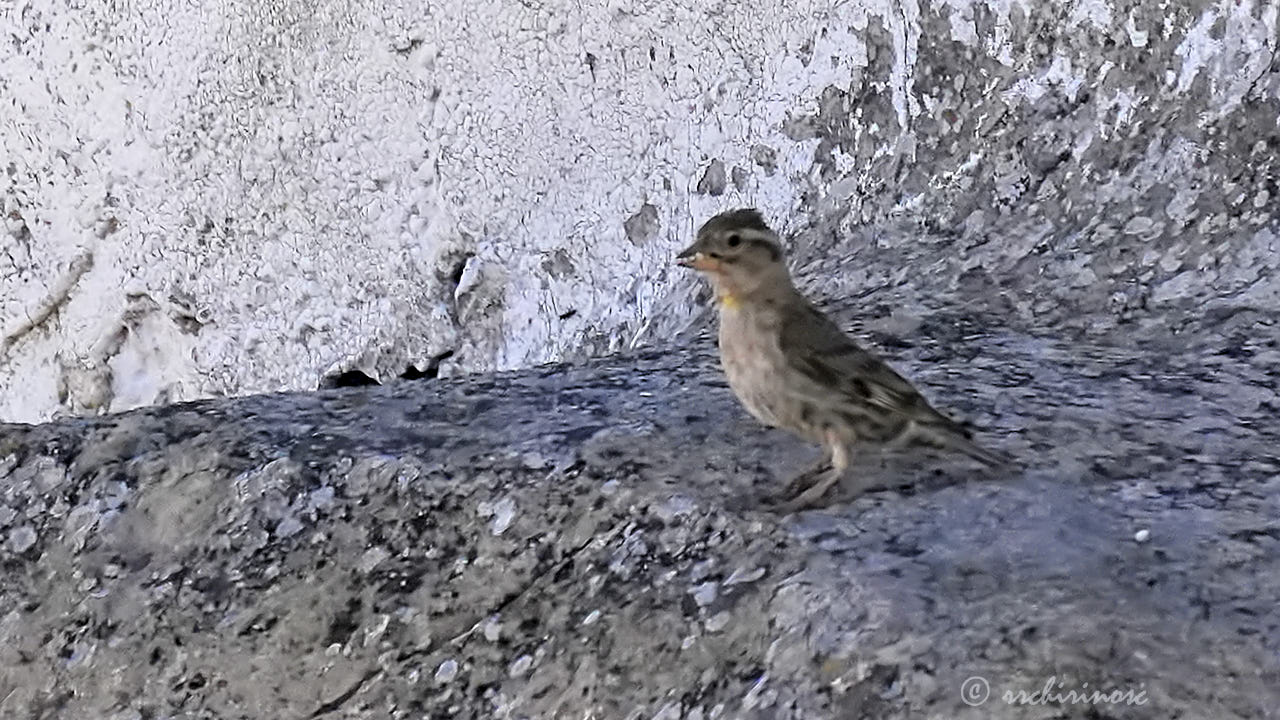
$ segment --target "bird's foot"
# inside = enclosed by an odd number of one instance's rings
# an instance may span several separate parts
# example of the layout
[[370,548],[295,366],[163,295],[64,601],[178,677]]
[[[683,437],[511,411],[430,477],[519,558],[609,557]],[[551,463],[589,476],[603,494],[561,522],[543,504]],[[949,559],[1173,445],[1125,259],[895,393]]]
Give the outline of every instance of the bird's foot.
[[[816,506],[819,502],[840,479],[842,473],[831,467],[815,482],[806,486],[798,493],[793,495],[790,499],[771,503],[766,506],[768,510],[781,514],[787,514]],[[807,473],[799,476],[787,487],[789,491],[803,477],[812,473]]]
[[824,504],[820,502],[826,493],[815,492],[817,485],[787,499],[783,498],[772,501],[765,505],[764,509],[770,512],[783,515],[789,514],[803,510],[818,508]]
[[830,466],[825,460],[816,464],[795,475],[788,481],[782,494],[786,496],[798,495],[810,487],[817,481],[814,479],[821,475],[823,470],[829,470]]
[[830,473],[830,466],[828,461],[823,460],[792,476],[781,491],[764,495],[761,499],[763,503],[763,509],[767,511],[775,511],[786,506],[790,500],[801,496],[819,480],[824,469]]

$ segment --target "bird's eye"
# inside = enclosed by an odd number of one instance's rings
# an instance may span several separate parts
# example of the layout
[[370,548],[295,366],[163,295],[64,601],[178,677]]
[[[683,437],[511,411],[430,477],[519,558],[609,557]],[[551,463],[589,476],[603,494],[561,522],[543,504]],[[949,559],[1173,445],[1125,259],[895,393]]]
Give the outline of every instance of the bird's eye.
[[736,234],[728,236],[727,243],[729,247],[736,247],[741,244],[742,240],[741,236]]

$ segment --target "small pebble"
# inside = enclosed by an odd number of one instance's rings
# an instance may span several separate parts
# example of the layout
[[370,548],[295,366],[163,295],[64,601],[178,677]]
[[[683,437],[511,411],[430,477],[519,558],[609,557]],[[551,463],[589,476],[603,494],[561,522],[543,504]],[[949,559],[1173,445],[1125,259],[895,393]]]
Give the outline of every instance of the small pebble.
[[333,503],[335,495],[335,491],[333,487],[327,485],[311,492],[308,502],[308,509],[326,508]]
[[714,602],[717,596],[717,583],[713,582],[705,582],[691,589],[690,593],[699,607],[705,607]]
[[745,570],[741,568],[736,569],[723,583],[725,587],[741,583],[755,582],[764,576],[766,572],[764,568],[758,567],[750,570]]
[[731,619],[731,614],[727,611],[722,611],[708,619],[705,624],[706,628],[709,632],[716,633],[724,629],[729,623]]
[[440,664],[434,676],[437,682],[443,684],[448,683],[454,679],[457,675],[459,667],[455,659],[448,659]]
[[716,566],[716,562],[712,559],[708,559],[694,565],[690,572],[691,579],[695,582],[700,582],[709,576],[714,570]]
[[388,551],[381,547],[375,546],[367,550],[362,556],[358,563],[359,572],[367,574],[378,566],[382,562],[389,557]]
[[495,501],[482,501],[477,508],[477,514],[482,517],[492,518],[490,530],[494,536],[499,536],[509,528],[515,516],[516,508],[514,501],[508,497]]
[[37,539],[37,532],[29,525],[23,525],[12,530],[9,535],[8,542],[11,550],[15,553],[24,553],[36,543]]
[[523,676],[528,673],[533,663],[533,657],[526,654],[516,659],[511,665],[509,671],[509,676],[513,678],[518,678]]
[[524,455],[522,459],[523,463],[526,468],[536,470],[548,467],[552,463],[549,459],[536,452],[532,452]]
[[1134,540],[1138,543],[1144,543],[1148,541],[1150,537],[1150,531],[1147,529],[1141,529],[1136,532],[1134,536]]
[[302,530],[303,526],[299,520],[294,515],[289,515],[282,519],[277,525],[274,532],[277,537],[284,538],[290,537]]

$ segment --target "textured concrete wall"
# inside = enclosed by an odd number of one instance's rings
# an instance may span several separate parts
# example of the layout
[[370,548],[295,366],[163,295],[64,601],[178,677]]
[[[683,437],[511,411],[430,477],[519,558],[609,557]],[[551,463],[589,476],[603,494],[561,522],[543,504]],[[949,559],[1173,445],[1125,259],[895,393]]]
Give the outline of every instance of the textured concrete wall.
[[356,367],[379,379],[440,364],[440,372],[512,367],[643,344],[696,321],[693,280],[668,269],[669,258],[701,218],[728,205],[755,204],[793,237],[797,265],[812,288],[834,296],[885,289],[884,300],[990,304],[1005,321],[1095,334],[1129,321],[1139,333],[1151,305],[1179,304],[1186,314],[1159,315],[1162,326],[1276,306],[1276,156],[1280,150],[1277,3],[969,2],[724,2],[695,11],[676,3],[376,3],[146,2],[128,6],[92,0],[74,6],[53,1],[7,3],[0,11],[0,216],[0,418],[30,420],[216,394],[314,388],[324,375]]

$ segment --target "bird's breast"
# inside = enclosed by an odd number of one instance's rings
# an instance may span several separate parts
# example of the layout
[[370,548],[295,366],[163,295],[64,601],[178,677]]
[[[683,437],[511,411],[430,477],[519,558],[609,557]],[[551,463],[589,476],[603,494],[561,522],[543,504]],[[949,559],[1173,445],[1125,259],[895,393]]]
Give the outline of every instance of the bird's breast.
[[771,426],[787,426],[786,399],[783,395],[780,374],[784,369],[785,360],[781,351],[777,323],[765,317],[737,309],[722,309],[720,316],[719,342],[721,363],[730,387],[747,410],[760,421]]

